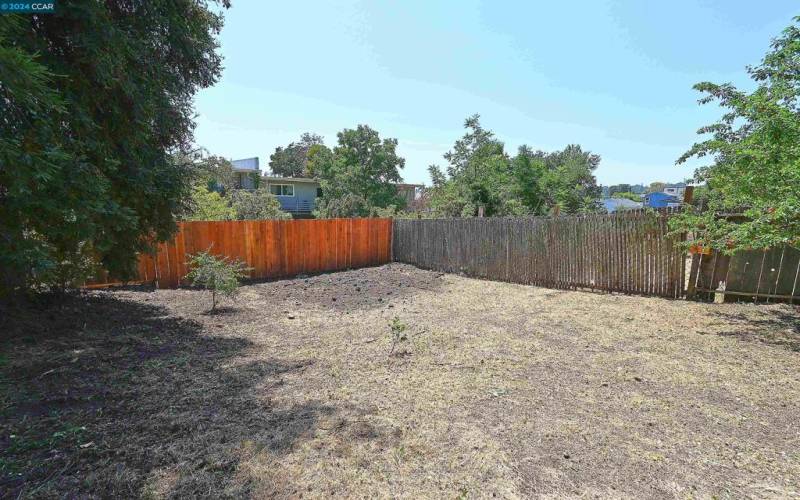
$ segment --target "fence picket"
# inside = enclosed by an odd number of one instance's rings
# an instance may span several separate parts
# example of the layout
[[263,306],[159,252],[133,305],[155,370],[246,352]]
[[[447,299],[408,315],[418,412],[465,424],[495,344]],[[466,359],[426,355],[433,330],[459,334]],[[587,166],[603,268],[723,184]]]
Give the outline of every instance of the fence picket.
[[606,291],[678,297],[683,293],[681,264],[684,253],[674,245],[675,239],[668,236],[666,223],[669,213],[652,214],[636,211],[611,215],[562,216],[519,219],[485,218],[459,219],[427,219],[395,220],[393,233],[394,247],[394,260],[447,272],[459,272],[469,276],[562,289],[587,288]]

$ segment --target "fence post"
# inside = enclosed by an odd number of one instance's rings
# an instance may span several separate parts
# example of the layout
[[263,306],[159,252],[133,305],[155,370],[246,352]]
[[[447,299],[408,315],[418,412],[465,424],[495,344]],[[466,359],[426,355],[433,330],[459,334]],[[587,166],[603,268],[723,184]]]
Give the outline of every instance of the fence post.
[[696,294],[696,285],[697,275],[699,271],[699,266],[701,255],[702,254],[694,253],[693,252],[689,276],[689,281],[687,285],[687,291],[686,293],[687,299],[693,299]]
[[685,189],[684,194],[684,198],[683,200],[684,204],[691,204],[693,200],[693,194],[694,186],[686,186]]
[[389,263],[394,262],[394,217],[389,217],[389,250],[390,248]]
[[[679,292],[679,297],[683,292],[685,286],[686,290],[686,297],[690,299],[695,297],[696,291],[696,275],[699,269],[699,256],[696,254],[692,254],[692,258],[689,276],[689,284],[684,284],[685,276],[685,259],[681,269],[681,284]],[[684,193],[684,197],[683,201],[686,206],[692,203],[693,199],[694,186],[686,186]],[[680,235],[680,242],[685,242],[689,234],[685,232]]]
[[504,220],[506,227],[506,274],[506,282],[509,282],[510,274],[510,241],[511,225],[508,218]]

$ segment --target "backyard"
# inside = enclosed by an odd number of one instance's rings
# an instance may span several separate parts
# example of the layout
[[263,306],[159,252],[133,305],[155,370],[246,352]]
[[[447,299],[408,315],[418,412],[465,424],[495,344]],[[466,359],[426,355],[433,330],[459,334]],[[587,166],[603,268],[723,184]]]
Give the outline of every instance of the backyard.
[[800,494],[800,316],[797,307],[784,304],[714,304],[624,295],[566,291],[479,280],[422,270],[401,263],[243,286],[237,298],[209,315],[210,297],[201,291],[136,289],[93,291],[38,305],[0,311],[2,408],[0,415],[0,497],[109,496],[182,497],[500,497],[783,497]]

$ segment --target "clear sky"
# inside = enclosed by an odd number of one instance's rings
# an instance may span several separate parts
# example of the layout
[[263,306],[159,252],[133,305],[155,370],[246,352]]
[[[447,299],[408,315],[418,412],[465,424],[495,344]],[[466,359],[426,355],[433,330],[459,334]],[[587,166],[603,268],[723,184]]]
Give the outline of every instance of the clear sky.
[[675,161],[698,137],[695,130],[719,117],[720,108],[696,105],[698,94],[690,87],[698,81],[730,82],[750,88],[744,66],[758,63],[772,40],[800,11],[797,1],[762,0],[652,1],[478,1],[326,2],[233,0],[220,40],[226,66],[219,84],[198,94],[196,142],[213,153],[232,158],[259,156],[263,170],[276,146],[289,144],[306,131],[322,134],[329,146],[336,144],[336,131],[367,123],[383,136],[399,139],[399,153],[407,160],[402,175],[407,182],[428,182],[427,165],[444,163],[442,156],[463,133],[463,121],[469,114],[481,113],[483,126],[494,131],[511,154],[523,143],[549,152],[575,142],[603,157],[596,175],[601,184],[679,181],[691,175],[692,166],[675,166]]

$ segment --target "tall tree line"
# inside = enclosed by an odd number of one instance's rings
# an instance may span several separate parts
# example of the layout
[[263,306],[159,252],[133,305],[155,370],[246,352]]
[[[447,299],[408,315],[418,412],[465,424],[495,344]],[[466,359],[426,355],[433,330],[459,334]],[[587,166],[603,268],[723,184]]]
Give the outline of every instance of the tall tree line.
[[569,145],[564,150],[553,152],[535,151],[526,145],[520,146],[515,156],[510,156],[492,132],[481,125],[478,114],[466,118],[464,125],[466,132],[444,156],[447,165],[444,171],[436,164],[428,168],[433,183],[429,201],[433,214],[454,217],[469,217],[482,213],[487,216],[506,216],[539,215],[553,213],[578,213],[596,210],[600,191],[593,173],[599,164],[600,157],[575,145]]

